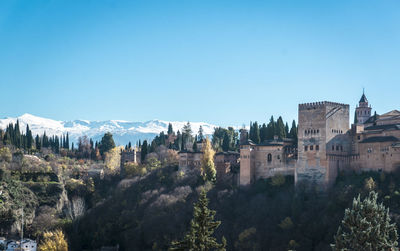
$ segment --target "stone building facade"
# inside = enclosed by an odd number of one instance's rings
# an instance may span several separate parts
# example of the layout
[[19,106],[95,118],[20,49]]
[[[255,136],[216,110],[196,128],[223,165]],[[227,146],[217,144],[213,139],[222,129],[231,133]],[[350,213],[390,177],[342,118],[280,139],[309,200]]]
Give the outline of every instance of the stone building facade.
[[298,136],[297,149],[293,147],[295,143],[283,142],[271,142],[257,145],[250,141],[244,141],[245,136],[241,137],[240,158],[240,175],[239,184],[244,185],[250,184],[259,178],[264,178],[279,174],[285,174],[294,175],[296,184],[304,183],[317,185],[318,187],[325,188],[332,184],[335,180],[339,171],[365,171],[370,170],[391,172],[400,167],[400,112],[396,110],[380,115],[371,115],[372,108],[369,104],[364,92],[355,111],[357,121],[349,128],[349,105],[332,102],[321,102],[300,104],[298,108]]
[[[240,185],[247,185],[254,182],[256,179],[263,178],[267,178],[277,174],[288,175],[293,175],[295,169],[297,149],[296,148],[295,142],[289,139],[279,139],[275,136],[274,140],[270,140],[263,142],[260,144],[255,144],[250,140],[243,142],[240,147],[240,176],[239,181]],[[242,129],[242,133],[247,133],[246,131]]]

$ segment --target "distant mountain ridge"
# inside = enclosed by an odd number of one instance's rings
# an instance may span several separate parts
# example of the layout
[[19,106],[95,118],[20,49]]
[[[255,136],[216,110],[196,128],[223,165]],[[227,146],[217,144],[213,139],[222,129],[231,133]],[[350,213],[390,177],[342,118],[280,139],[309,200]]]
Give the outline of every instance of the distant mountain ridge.
[[[47,135],[60,135],[68,133],[72,142],[76,142],[79,137],[85,135],[91,138],[95,141],[99,141],[105,132],[111,132],[117,145],[126,145],[130,141],[133,145],[139,140],[151,140],[162,131],[167,132],[168,124],[171,123],[175,132],[182,129],[182,127],[188,122],[183,122],[177,121],[173,122],[158,120],[152,120],[144,122],[134,122],[119,120],[93,121],[82,120],[64,121],[59,121],[40,117],[29,114],[25,114],[15,118],[8,118],[0,119],[0,129],[5,129],[9,123],[15,123],[19,120],[21,130],[24,134],[27,123],[28,124],[34,136],[37,134],[42,135],[45,131]],[[203,122],[190,122],[194,134],[198,132],[200,126],[202,126],[205,134],[210,135],[212,134],[216,125]]]

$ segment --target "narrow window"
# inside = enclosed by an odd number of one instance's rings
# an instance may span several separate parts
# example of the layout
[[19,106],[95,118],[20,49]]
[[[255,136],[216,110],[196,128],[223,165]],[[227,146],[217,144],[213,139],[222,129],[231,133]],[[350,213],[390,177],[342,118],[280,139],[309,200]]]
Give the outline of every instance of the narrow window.
[[268,162],[271,162],[272,160],[272,155],[270,154],[268,154],[267,158]]
[[307,151],[308,151],[308,146],[304,146],[304,150]]
[[316,145],[316,151],[319,151],[319,145]]
[[310,151],[313,151],[313,145],[310,146]]
[[334,149],[334,145],[332,145],[332,151],[334,151],[335,147]]

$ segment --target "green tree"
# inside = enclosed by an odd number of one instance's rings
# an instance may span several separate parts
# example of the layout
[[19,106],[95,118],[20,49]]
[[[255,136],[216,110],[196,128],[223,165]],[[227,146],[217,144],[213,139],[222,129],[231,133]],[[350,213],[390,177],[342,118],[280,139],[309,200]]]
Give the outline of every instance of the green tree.
[[354,124],[357,124],[358,122],[357,111],[355,111],[354,118]]
[[367,197],[361,202],[360,195],[356,198],[354,198],[352,208],[345,209],[345,214],[341,224],[338,229],[337,233],[334,238],[335,242],[331,246],[334,251],[337,250],[343,251],[348,250],[363,250],[367,251],[382,250],[398,250],[398,237],[396,223],[390,223],[389,209],[386,209],[383,204],[377,204],[377,200],[378,194],[372,190]]
[[260,142],[260,130],[257,122],[258,121],[254,122],[251,126],[250,138],[254,143],[259,144]]
[[107,152],[112,149],[115,148],[115,142],[114,142],[112,134],[110,132],[106,132],[108,133],[105,133],[101,140],[99,148],[99,150],[102,156],[105,152]]
[[224,151],[229,151],[230,149],[230,138],[228,134],[229,133],[225,133],[223,140],[222,149]]
[[168,128],[167,134],[169,135],[174,133],[173,128],[171,123],[169,123]]
[[39,135],[36,135],[35,142],[36,146],[36,150],[40,151],[41,147],[41,141]]
[[198,133],[198,141],[203,141],[204,137],[204,132],[202,126],[200,125]]
[[275,117],[271,116],[270,120],[267,126],[267,129],[266,138],[270,140],[274,138],[276,127],[276,121],[275,123],[274,118]]
[[289,137],[293,139],[297,140],[297,133],[298,133],[296,124],[295,120],[293,120],[291,128],[289,133]]
[[143,163],[145,159],[148,152],[148,145],[147,140],[144,140],[142,145],[141,148],[141,162]]
[[222,238],[222,242],[221,244],[217,242],[216,238],[212,236],[215,230],[222,223],[219,221],[214,221],[214,219],[216,212],[208,208],[209,201],[206,195],[206,191],[202,189],[198,202],[194,204],[194,209],[193,218],[190,224],[190,229],[183,239],[184,240],[178,241],[173,241],[169,250],[178,250],[203,251],[216,250],[221,251],[225,250],[226,246],[226,241],[224,237]]
[[285,127],[282,117],[280,116],[277,121],[276,134],[280,139],[286,138]]

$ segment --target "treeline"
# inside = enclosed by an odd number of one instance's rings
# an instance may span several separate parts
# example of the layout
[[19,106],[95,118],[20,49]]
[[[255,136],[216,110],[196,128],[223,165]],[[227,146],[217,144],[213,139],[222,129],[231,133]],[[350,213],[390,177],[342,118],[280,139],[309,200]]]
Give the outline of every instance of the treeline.
[[115,147],[115,144],[111,133],[106,133],[100,142],[94,141],[86,136],[79,137],[77,147],[75,147],[73,142],[70,144],[69,134],[58,136],[57,135],[49,136],[45,132],[41,135],[36,135],[35,139],[28,125],[27,124],[25,134],[21,133],[19,120],[14,124],[10,123],[4,131],[0,129],[0,141],[3,145],[12,146],[18,149],[22,149],[28,153],[35,152],[39,152],[45,149],[51,150],[54,154],[60,154],[64,156],[75,157],[81,159],[88,159],[99,160],[104,158],[104,153]]
[[[147,154],[151,153],[156,151],[157,147],[162,146],[178,151],[193,151],[195,152],[200,150],[198,144],[202,143],[205,139],[204,131],[201,125],[199,131],[194,135],[189,121],[183,126],[182,131],[179,130],[175,133],[171,123],[169,122],[167,134],[163,131],[150,142],[146,140],[142,142],[139,140],[136,144],[141,151],[141,160],[144,161]],[[220,127],[215,127],[212,136],[212,145],[215,151],[219,152],[224,151],[238,151],[239,148],[238,133],[233,127],[224,128]],[[131,149],[132,145],[130,141],[125,147],[125,150]]]
[[5,145],[13,146],[19,149],[22,149],[29,152],[33,150],[40,151],[42,147],[52,149],[52,152],[59,153],[60,149],[69,149],[69,137],[68,133],[59,137],[60,136],[55,135],[50,137],[45,133],[41,136],[37,135],[34,139],[32,132],[29,127],[29,125],[26,126],[25,134],[21,133],[19,121],[14,124],[10,123],[7,127],[5,131],[0,129],[0,138],[4,146]]
[[[187,122],[183,127],[181,132],[178,130],[176,134],[171,123],[169,123],[167,133],[163,131],[153,139],[150,143],[146,140],[143,141],[143,143],[139,140],[136,145],[138,146],[141,151],[141,160],[144,161],[147,154],[151,153],[156,151],[157,147],[162,146],[178,151],[189,151],[187,150],[197,151],[197,144],[204,140],[204,132],[201,125],[198,132],[194,137],[190,122]],[[130,149],[131,147],[130,141],[124,149]]]
[[290,130],[288,123],[284,123],[284,122],[281,116],[275,121],[272,115],[268,124],[264,123],[260,126],[257,121],[253,123],[251,121],[250,124],[249,139],[251,139],[254,143],[258,144],[266,140],[270,140],[274,139],[274,136],[278,136],[279,139],[289,138],[294,139],[297,143],[297,132],[298,128],[294,119],[292,123]]

